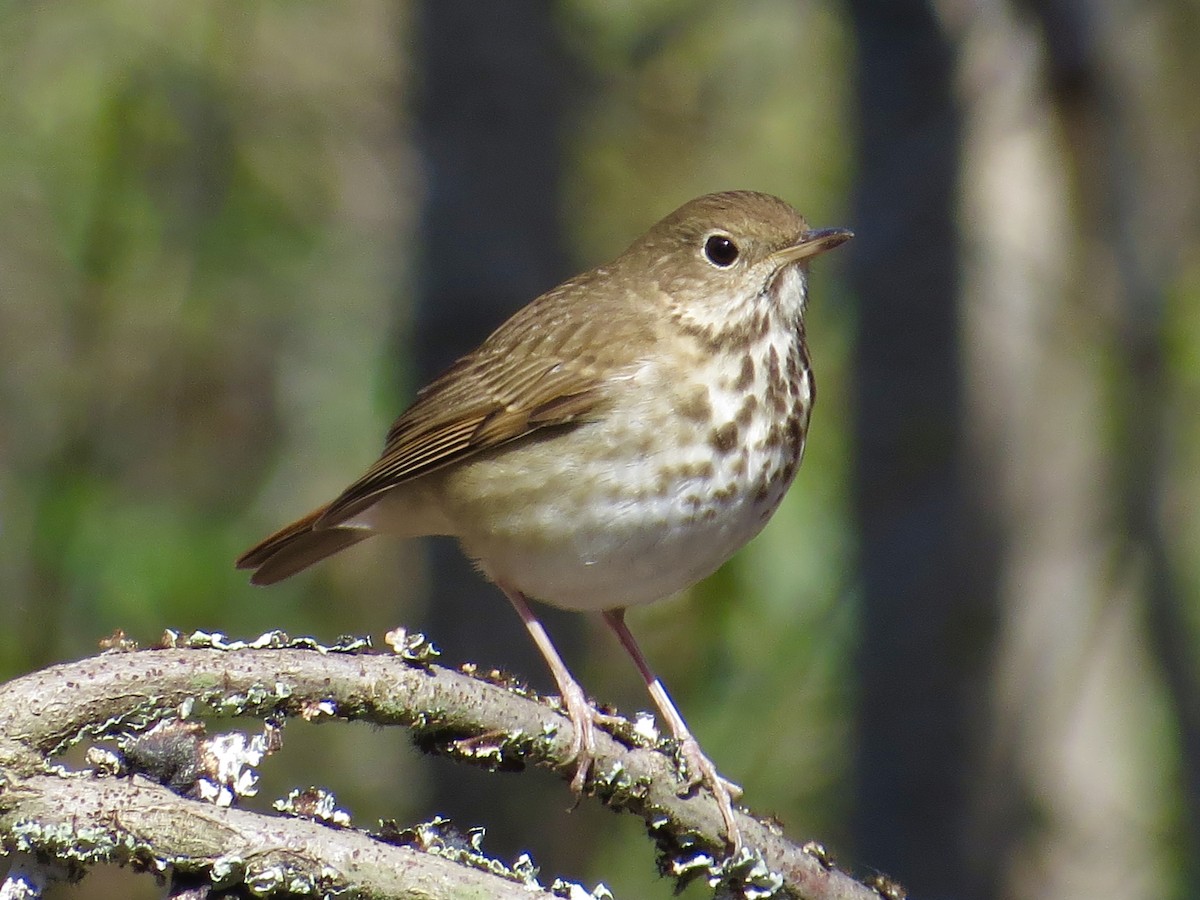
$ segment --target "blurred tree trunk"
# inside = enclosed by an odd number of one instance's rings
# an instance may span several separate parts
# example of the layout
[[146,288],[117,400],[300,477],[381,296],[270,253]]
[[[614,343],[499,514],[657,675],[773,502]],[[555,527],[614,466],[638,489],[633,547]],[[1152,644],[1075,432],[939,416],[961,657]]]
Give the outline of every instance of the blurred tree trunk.
[[975,787],[974,855],[992,870],[985,896],[1066,898],[1105,895],[1142,898],[1155,876],[1144,837],[1132,832],[1120,813],[1123,795],[1138,764],[1121,699],[1132,687],[1126,663],[1138,658],[1128,593],[1105,569],[1114,539],[1106,518],[1111,465],[1103,435],[1104,403],[1100,348],[1107,337],[1095,294],[1089,293],[1075,264],[1081,248],[1079,210],[1074,208],[1054,113],[1046,92],[1040,36],[1000,1],[969,17],[947,16],[947,27],[956,37],[966,118],[963,223],[967,254],[963,294],[965,329],[963,345],[971,403],[972,448],[990,504],[1003,518],[1002,604],[986,727],[979,736],[987,761]]
[[975,774],[971,743],[982,707],[996,612],[996,544],[974,488],[975,476],[965,455],[963,378],[960,369],[958,292],[961,262],[956,220],[961,125],[953,93],[954,57],[930,7],[918,0],[886,4],[857,0],[849,5],[858,45],[857,70],[861,135],[858,198],[852,219],[858,235],[849,273],[860,304],[856,367],[855,484],[863,585],[863,617],[856,809],[857,857],[897,877],[918,897],[983,896],[982,878],[970,872],[966,842],[969,785]]
[[1172,111],[1194,102],[1186,73],[1179,84],[1177,72],[1196,74],[1198,55],[1172,35],[1175,27],[1192,32],[1194,12],[1179,4],[1154,4],[1161,23],[1149,36],[1153,52],[1121,53],[1131,22],[1124,16],[1058,0],[1029,5],[1045,36],[1050,94],[1063,125],[1071,181],[1085,243],[1078,290],[1112,299],[1116,375],[1110,399],[1118,422],[1114,450],[1121,463],[1114,472],[1115,512],[1127,541],[1121,562],[1145,596],[1147,627],[1179,725],[1186,838],[1186,881],[1194,884],[1200,875],[1200,679],[1195,628],[1190,627],[1181,588],[1182,577],[1168,538],[1167,514],[1178,486],[1171,468],[1170,438],[1178,419],[1168,400],[1171,390],[1166,353],[1165,302],[1190,241],[1187,222],[1196,220],[1200,204],[1195,178],[1200,149],[1194,118],[1177,117]]
[[[1087,396],[1058,396],[1072,405],[1047,410],[1044,428],[1062,444],[1063,414],[1089,409],[1083,433],[1107,455],[1078,480],[1086,480],[1088,542],[1078,540],[1074,556],[1092,571],[1080,588],[1098,588],[1076,608],[1077,635],[1062,648],[1076,657],[1081,696],[1057,697],[1061,709],[1072,711],[1072,723],[1049,732],[1040,762],[1049,816],[1042,814],[1044,839],[1038,854],[1059,896],[1085,896],[1097,889],[1133,897],[1165,895],[1167,868],[1182,863],[1194,879],[1200,854],[1196,828],[1200,781],[1200,714],[1194,628],[1189,627],[1180,590],[1182,577],[1167,541],[1165,520],[1175,480],[1170,470],[1172,419],[1163,312],[1196,216],[1195,162],[1200,155],[1195,129],[1170,113],[1190,90],[1178,73],[1195,69],[1196,55],[1179,44],[1172,24],[1185,27],[1191,16],[1177,4],[1099,7],[1058,1],[1016,4],[1035,23],[1045,58],[1039,86],[1060,133],[1065,228],[1055,239],[1070,250],[1058,278],[1064,281],[1059,333],[1042,331],[1040,352],[1061,367],[1065,348],[1075,348],[1072,384],[1087,384]],[[1178,787],[1160,776],[1175,751],[1181,752],[1182,803],[1173,796]],[[1043,519],[1060,514],[1040,490],[1032,504]],[[1182,838],[1168,855],[1155,827]],[[1077,847],[1080,832],[1092,836],[1086,854]],[[1024,44],[1029,38],[1010,25],[1006,30]],[[1012,678],[1019,665],[1009,666],[1009,686],[1026,679]],[[1168,808],[1183,820],[1171,824]],[[1016,865],[1028,873],[1028,857]]]
[[[420,297],[413,327],[419,385],[471,349],[513,312],[568,275],[559,220],[560,128],[564,110],[567,61],[559,46],[550,3],[494,5],[466,0],[428,0],[419,7],[419,81],[422,86],[416,121],[427,189],[420,231],[424,239]],[[499,666],[547,693],[555,692],[544,663],[502,593],[475,573],[454,542],[439,540],[429,543],[431,603],[427,629],[451,660]],[[567,804],[559,785],[540,791],[452,767],[439,766],[432,807],[452,815],[461,825],[488,824],[490,844],[502,854],[537,845],[548,863],[559,829],[547,828],[546,841],[530,837],[528,821],[554,822]],[[541,609],[549,630],[570,663],[582,626],[578,616]]]
[[[1016,897],[1161,897],[1169,894],[1169,869],[1196,851],[1177,856],[1163,845],[1176,785],[1163,774],[1174,751],[1172,732],[1181,725],[1185,754],[1196,749],[1195,653],[1185,648],[1187,630],[1163,538],[1161,518],[1166,458],[1161,310],[1169,274],[1177,271],[1180,195],[1171,196],[1195,163],[1171,166],[1170,142],[1134,137],[1159,131],[1153,109],[1168,82],[1146,8],[1125,12],[1073,3],[1007,4],[995,2],[960,20],[946,16],[962,47],[962,81],[969,119],[963,219],[971,252],[965,295],[976,451],[992,474],[996,504],[1005,514],[1004,604],[990,720],[988,779],[982,783],[978,855],[986,854],[1000,829],[1023,834],[1002,874],[1002,895]],[[1195,798],[1195,768],[1184,781]],[[1128,35],[1139,30],[1144,39],[1130,46]]]
[[[1189,866],[1195,867],[1200,730],[1194,652],[1163,521],[1170,485],[1162,305],[1194,207],[1194,153],[1179,153],[1162,92],[1169,83],[1161,21],[1070,2],[1018,5],[996,0],[971,6],[851,4],[859,39],[863,132],[857,287],[862,297],[857,468],[864,576],[859,827],[862,855],[924,897],[1162,897],[1168,892],[1170,858],[1157,829],[1170,828],[1172,728],[1180,727],[1190,817]],[[1141,29],[1143,41],[1122,53],[1130,29]]]

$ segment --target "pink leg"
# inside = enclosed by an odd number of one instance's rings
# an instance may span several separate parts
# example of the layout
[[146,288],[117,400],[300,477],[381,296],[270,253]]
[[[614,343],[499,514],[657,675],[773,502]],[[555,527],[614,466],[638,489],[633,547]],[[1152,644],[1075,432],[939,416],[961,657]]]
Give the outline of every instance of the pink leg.
[[573,730],[571,753],[578,767],[570,785],[576,793],[581,793],[595,754],[593,724],[597,717],[582,688],[571,674],[555,648],[543,626],[522,593],[500,586],[517,612],[548,665],[555,680]]
[[603,617],[633,660],[644,680],[650,694],[680,747],[680,752],[692,774],[709,788],[719,808],[725,827],[728,840],[734,853],[741,849],[741,835],[734,816],[733,801],[742,794],[740,788],[720,776],[711,760],[705,755],[669,696],[661,681],[653,672],[624,620],[625,609],[604,610]]

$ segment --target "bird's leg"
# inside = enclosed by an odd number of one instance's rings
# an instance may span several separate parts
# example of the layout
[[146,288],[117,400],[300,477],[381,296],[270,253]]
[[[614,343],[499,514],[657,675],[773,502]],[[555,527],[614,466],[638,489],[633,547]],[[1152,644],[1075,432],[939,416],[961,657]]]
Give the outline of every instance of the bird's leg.
[[572,726],[571,759],[578,765],[570,786],[576,794],[581,794],[595,755],[595,742],[593,725],[602,718],[590,704],[582,688],[572,675],[561,658],[540,621],[521,592],[501,587],[520,617],[549,667],[558,687],[565,710]]
[[603,617],[635,663],[661,715],[666,719],[694,783],[701,782],[709,788],[719,808],[732,852],[737,853],[741,847],[741,835],[734,816],[733,801],[742,795],[741,787],[721,777],[712,761],[704,754],[659,678],[655,675],[624,620],[624,608],[603,611]]

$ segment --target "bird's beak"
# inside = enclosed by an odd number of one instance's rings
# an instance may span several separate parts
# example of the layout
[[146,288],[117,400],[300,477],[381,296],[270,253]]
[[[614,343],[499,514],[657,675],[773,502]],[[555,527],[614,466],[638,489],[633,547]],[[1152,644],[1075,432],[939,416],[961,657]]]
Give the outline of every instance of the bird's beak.
[[803,232],[797,243],[774,254],[780,265],[784,265],[809,259],[839,246],[853,237],[853,232],[845,228],[829,228]]

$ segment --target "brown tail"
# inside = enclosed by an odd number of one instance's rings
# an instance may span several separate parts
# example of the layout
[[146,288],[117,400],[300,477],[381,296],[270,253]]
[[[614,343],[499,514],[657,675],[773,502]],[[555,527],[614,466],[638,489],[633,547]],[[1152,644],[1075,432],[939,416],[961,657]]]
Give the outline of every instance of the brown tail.
[[236,562],[237,568],[255,570],[251,578],[252,584],[269,585],[285,579],[325,558],[372,536],[374,532],[367,528],[342,526],[314,527],[327,508],[321,507],[274,533],[240,556]]

